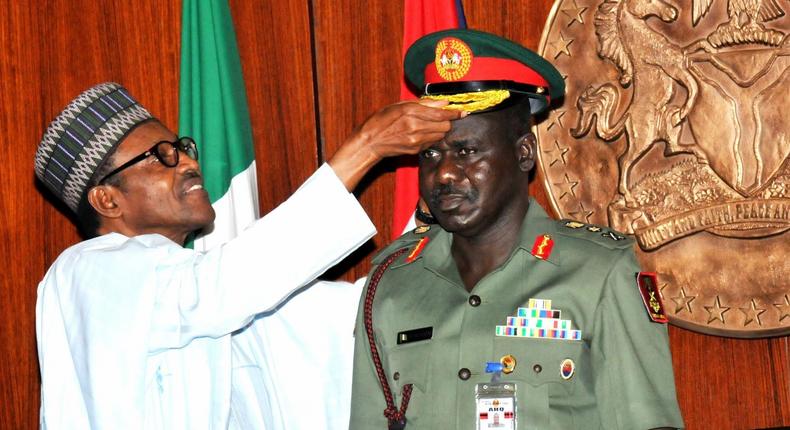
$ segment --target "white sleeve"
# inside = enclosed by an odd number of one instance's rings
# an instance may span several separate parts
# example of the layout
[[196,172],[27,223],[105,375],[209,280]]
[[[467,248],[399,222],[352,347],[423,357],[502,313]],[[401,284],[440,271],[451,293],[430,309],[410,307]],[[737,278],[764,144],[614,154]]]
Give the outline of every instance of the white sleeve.
[[354,340],[353,334],[359,297],[365,284],[365,277],[353,284],[345,282],[316,281],[306,286],[275,311],[257,316],[251,325],[233,336],[233,393],[231,399],[232,414],[244,429],[300,429],[323,430],[348,428],[349,421]]
[[[177,250],[160,267],[158,283],[160,290],[154,312],[150,350],[184,345],[194,338],[203,336],[218,337],[236,330],[246,325],[254,315],[271,309],[276,306],[293,291],[306,284],[340,261],[375,234],[375,228],[354,196],[349,193],[329,165],[324,164],[286,201],[231,241],[204,254]],[[193,256],[184,260],[183,255]]]

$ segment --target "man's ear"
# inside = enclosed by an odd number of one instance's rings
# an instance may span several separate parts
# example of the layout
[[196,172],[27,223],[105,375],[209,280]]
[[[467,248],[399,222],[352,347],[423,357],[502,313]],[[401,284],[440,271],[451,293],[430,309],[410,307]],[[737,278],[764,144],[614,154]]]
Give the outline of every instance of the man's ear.
[[121,216],[121,210],[118,204],[116,203],[117,191],[114,187],[99,185],[90,189],[87,195],[88,201],[100,216],[108,218],[117,218]]
[[522,171],[527,172],[531,171],[535,165],[536,137],[532,132],[529,132],[519,138],[518,141],[517,152],[519,167]]

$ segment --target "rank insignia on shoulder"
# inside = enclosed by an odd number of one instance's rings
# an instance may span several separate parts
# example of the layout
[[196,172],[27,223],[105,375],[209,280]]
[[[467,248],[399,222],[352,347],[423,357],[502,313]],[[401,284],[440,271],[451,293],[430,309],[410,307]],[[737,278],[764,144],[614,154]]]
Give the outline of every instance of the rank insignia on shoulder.
[[546,260],[549,256],[553,248],[554,242],[550,235],[544,234],[536,237],[531,253],[534,257],[544,260]]
[[625,236],[616,233],[611,231],[609,231],[604,233],[600,236],[616,241],[624,240]]
[[595,226],[588,226],[587,229],[588,231],[593,232],[599,232],[602,230],[601,227]]
[[637,283],[641,297],[651,321],[659,323],[666,323],[669,321],[666,315],[657,285],[657,277],[656,273],[644,272],[637,272]]
[[429,231],[431,227],[428,225],[425,225],[417,227],[413,230],[414,235],[415,234],[423,234]]
[[429,237],[422,237],[405,259],[406,263],[410,263],[414,261],[421,253],[429,241]]
[[575,221],[569,221],[565,223],[564,222],[564,226],[568,228],[577,229],[583,227],[585,224]]

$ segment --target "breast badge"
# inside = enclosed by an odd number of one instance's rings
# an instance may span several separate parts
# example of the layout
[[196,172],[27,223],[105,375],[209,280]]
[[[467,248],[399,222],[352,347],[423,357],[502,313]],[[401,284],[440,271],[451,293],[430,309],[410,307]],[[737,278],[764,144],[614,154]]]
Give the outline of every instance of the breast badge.
[[573,360],[569,358],[565,358],[567,359],[563,360],[560,366],[560,373],[561,377],[565,380],[570,380],[575,372],[575,364]]
[[638,258],[644,270],[658,273],[657,290],[671,323],[699,332],[736,337],[760,337],[790,334],[790,150],[790,97],[790,19],[787,2],[772,0],[687,0],[556,0],[538,50],[566,76],[567,91],[563,103],[534,128],[538,139],[538,161],[551,204],[560,216],[586,224],[600,224],[635,237]]
[[510,354],[504,356],[500,358],[500,363],[502,366],[502,373],[509,374],[515,370],[517,362],[515,357]]

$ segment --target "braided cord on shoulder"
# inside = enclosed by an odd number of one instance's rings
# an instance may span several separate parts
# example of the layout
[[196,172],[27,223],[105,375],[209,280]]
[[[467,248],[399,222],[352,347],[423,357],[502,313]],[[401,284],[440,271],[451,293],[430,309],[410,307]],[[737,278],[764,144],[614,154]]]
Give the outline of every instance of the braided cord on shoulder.
[[396,409],[392,392],[383,368],[375,339],[373,328],[373,302],[378,285],[386,269],[400,256],[409,249],[405,248],[397,251],[386,258],[374,273],[369,284],[364,303],[363,312],[363,316],[366,333],[370,348],[372,359],[382,388],[386,403],[386,408],[383,415],[388,419],[388,430],[399,430],[404,428],[406,424],[406,420],[405,415],[413,388],[412,384],[404,385],[402,392],[402,399],[400,409]]

